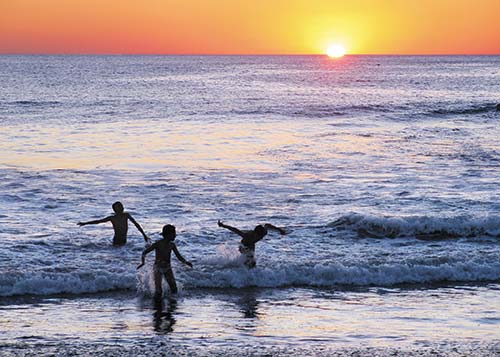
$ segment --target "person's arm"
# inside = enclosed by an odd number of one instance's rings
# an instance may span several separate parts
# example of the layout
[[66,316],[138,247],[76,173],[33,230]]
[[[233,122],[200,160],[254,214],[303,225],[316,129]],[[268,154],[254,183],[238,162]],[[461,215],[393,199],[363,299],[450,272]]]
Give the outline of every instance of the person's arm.
[[85,222],[79,222],[77,223],[80,227],[81,226],[92,224],[97,224],[104,223],[110,221],[111,221],[111,216],[109,216],[102,219],[96,220]]
[[137,269],[141,268],[145,263],[145,259],[147,254],[148,254],[156,248],[156,242],[149,247],[144,250],[141,257],[141,264],[137,266]]
[[285,229],[278,227],[275,226],[271,224],[267,223],[263,226],[267,229],[271,229],[277,231],[282,235],[286,235],[288,233]]
[[257,237],[256,233],[253,231],[250,232],[250,233],[246,235],[244,239],[241,241],[245,244],[254,244],[263,239],[266,236]]
[[179,252],[175,244],[174,243],[170,243],[172,244],[172,249],[178,260],[187,265],[191,267],[192,269],[192,263],[191,263],[183,258]]
[[150,243],[150,240],[148,236],[147,236],[142,228],[139,224],[131,215],[127,213],[127,216],[130,220],[136,227],[143,236],[146,243]]
[[224,224],[219,220],[218,222],[218,226],[229,230],[237,234],[243,238],[246,238],[247,236],[245,233],[238,229],[234,227]]
[[[258,237],[254,231],[251,231],[250,234],[246,235],[243,240],[245,243],[249,243],[254,244],[263,239],[266,236]],[[277,231],[282,235],[288,234],[287,233],[284,229],[280,228],[268,223],[267,223],[263,226],[267,229],[271,229]]]

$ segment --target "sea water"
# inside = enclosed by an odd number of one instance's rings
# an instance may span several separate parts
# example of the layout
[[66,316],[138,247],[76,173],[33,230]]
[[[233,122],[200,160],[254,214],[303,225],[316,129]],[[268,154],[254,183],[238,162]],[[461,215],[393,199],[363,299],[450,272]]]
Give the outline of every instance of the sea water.
[[[0,354],[7,354],[260,354],[352,354],[371,355],[392,353],[499,354],[500,328],[500,113],[495,107],[500,101],[500,56],[349,56],[336,60],[318,56],[0,56]],[[155,241],[164,223],[177,226],[177,245],[182,255],[195,264],[192,270],[172,258],[180,292],[174,299],[166,292],[162,304],[152,302],[152,254],[143,269],[136,270],[145,241],[131,224],[126,247],[113,248],[111,224],[78,227],[76,223],[112,215],[111,204],[119,200]],[[242,266],[236,235],[217,226],[217,219],[243,230],[264,222],[287,228],[287,236],[271,232],[256,246],[257,268],[249,270]]]

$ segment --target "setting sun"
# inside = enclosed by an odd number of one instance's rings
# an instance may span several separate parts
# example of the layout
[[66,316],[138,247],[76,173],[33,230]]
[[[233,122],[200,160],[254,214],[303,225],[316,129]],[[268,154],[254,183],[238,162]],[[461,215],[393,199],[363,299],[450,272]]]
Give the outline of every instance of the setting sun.
[[342,57],[346,54],[346,50],[342,45],[336,44],[328,47],[326,54],[330,57],[334,58],[338,58]]

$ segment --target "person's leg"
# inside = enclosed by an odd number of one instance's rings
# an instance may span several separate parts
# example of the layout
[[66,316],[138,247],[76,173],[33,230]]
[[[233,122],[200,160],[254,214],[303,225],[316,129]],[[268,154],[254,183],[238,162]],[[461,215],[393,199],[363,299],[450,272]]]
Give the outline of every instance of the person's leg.
[[163,293],[162,288],[162,274],[159,268],[160,267],[155,266],[154,272],[155,292],[155,298],[161,298]]
[[255,268],[256,264],[256,261],[254,255],[250,253],[246,253],[245,256],[245,263],[244,261],[245,266],[250,269]]
[[177,293],[177,287],[174,274],[173,273],[172,269],[167,269],[164,274],[167,281],[169,285],[172,294],[173,293]]
[[256,267],[256,261],[253,259],[249,259],[245,261],[245,264],[247,268],[251,269]]

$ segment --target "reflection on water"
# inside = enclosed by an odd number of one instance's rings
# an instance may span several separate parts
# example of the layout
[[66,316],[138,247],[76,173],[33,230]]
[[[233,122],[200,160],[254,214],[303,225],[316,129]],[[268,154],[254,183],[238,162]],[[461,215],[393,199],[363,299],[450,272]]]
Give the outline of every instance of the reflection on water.
[[234,315],[233,323],[235,331],[244,335],[253,336],[258,336],[261,322],[260,321],[261,317],[265,317],[265,313],[260,308],[261,302],[258,297],[259,293],[258,290],[251,289],[249,290],[245,290],[233,297],[234,307],[241,315]]
[[[31,125],[6,126],[0,133],[0,164],[47,169],[61,168],[76,169],[93,169],[107,167],[145,170],[169,167],[180,167],[191,169],[202,167],[207,168],[238,168],[269,170],[275,166],[275,155],[267,155],[264,151],[274,152],[298,143],[302,140],[303,123],[288,123],[282,126],[274,122],[261,123],[247,122],[227,123],[182,122],[174,123],[143,120],[136,123],[127,123],[77,124],[65,127],[54,125],[38,126],[35,133],[31,132]],[[137,140],[137,132],[141,132],[141,139]]]
[[154,299],[154,309],[153,320],[154,330],[159,334],[165,334],[173,332],[173,327],[176,322],[174,315],[175,311],[177,307],[177,299],[170,297],[165,300],[163,299]]
[[73,298],[42,299],[38,301],[0,301],[0,323],[2,327],[0,345],[20,341],[30,344],[35,335],[51,344],[55,339],[63,341],[115,342],[128,346],[156,341],[167,341],[168,345],[185,347],[216,346],[312,346],[321,343],[327,346],[389,346],[418,345],[424,341],[431,343],[457,340],[475,342],[498,340],[499,316],[497,306],[498,284],[486,286],[443,287],[432,289],[383,289],[375,288],[364,291],[327,291],[319,289],[257,289],[201,291],[193,295],[184,293],[175,298],[167,298],[155,302],[148,298],[140,298],[121,292],[108,295]]
[[244,318],[251,319],[259,319],[259,312],[258,310],[259,306],[259,302],[257,299],[257,293],[254,291],[249,291],[242,295],[240,299],[238,299],[237,303],[239,306]]

